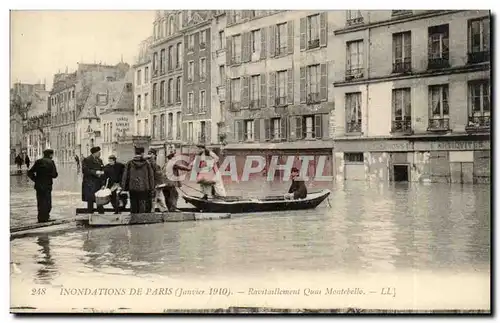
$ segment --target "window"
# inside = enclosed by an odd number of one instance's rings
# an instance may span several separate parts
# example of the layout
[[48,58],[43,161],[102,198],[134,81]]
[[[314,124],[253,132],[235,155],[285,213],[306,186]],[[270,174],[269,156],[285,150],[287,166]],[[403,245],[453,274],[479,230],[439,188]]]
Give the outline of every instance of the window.
[[188,113],[193,113],[194,98],[194,94],[195,93],[191,92],[189,93],[188,94]]
[[260,75],[252,75],[250,81],[250,108],[259,108],[260,106],[259,102],[260,100]]
[[158,68],[158,54],[156,51],[153,55],[153,63],[152,61],[153,67],[153,75],[156,76]]
[[194,61],[189,61],[188,66],[188,83],[189,83],[193,82],[194,78]]
[[489,61],[490,43],[490,20],[487,16],[483,18],[474,20],[470,20],[468,24],[468,49],[469,53],[468,58],[469,63],[479,63]]
[[238,108],[239,107],[241,91],[241,85],[240,78],[235,78],[237,79],[232,79],[230,85],[231,85],[231,89],[230,93],[231,97],[231,105],[234,105],[234,108]]
[[236,64],[241,62],[241,35],[234,35],[232,39],[232,63],[234,63]]
[[411,130],[411,88],[402,88],[400,89],[394,89],[392,92],[393,118],[392,125],[392,132],[403,132]]
[[409,72],[411,69],[411,32],[405,32],[393,34],[393,72],[398,73]]
[[392,16],[398,16],[412,14],[412,10],[392,10]]
[[272,118],[270,124],[270,139],[273,140],[278,140],[282,139],[282,135],[284,135],[285,134],[281,134],[281,118]]
[[165,49],[162,49],[160,52],[160,73],[165,73]]
[[153,86],[153,107],[156,107],[157,105],[157,83],[154,83]]
[[172,15],[169,19],[169,33],[167,34],[172,35],[175,31],[175,25],[174,18]]
[[225,79],[225,67],[224,65],[220,65],[219,68],[219,83],[221,86],[224,85]]
[[201,82],[205,81],[207,77],[207,73],[206,58],[201,58],[200,61],[200,80]]
[[256,53],[255,58],[258,59],[260,58],[261,44],[262,42],[260,32],[260,28],[259,30],[255,30],[250,33],[250,44],[251,48],[250,48],[252,55]]
[[220,30],[222,31],[219,31],[218,36],[219,36],[218,41],[219,49],[225,49],[226,45],[225,33],[224,30]]
[[206,42],[207,34],[207,30],[205,30],[200,32],[199,41],[200,50],[202,50],[206,48]]
[[245,120],[244,123],[244,140],[247,141],[253,141],[254,139],[254,120]]
[[137,85],[141,85],[142,78],[141,77],[141,72],[143,72],[139,69],[137,72]]
[[147,83],[149,82],[149,67],[145,67],[144,74],[144,82]]
[[176,139],[181,139],[181,123],[182,121],[181,116],[181,112],[177,112],[176,115]]
[[359,78],[363,77],[363,40],[347,42],[347,60],[346,77],[349,79],[355,78]]
[[165,103],[165,81],[161,81],[160,86],[160,105],[162,105],[162,107]]
[[136,103],[137,111],[139,111],[141,110],[141,95],[139,95],[138,94]]
[[206,123],[205,121],[201,121],[200,124],[200,135],[199,142],[204,143],[206,140]]
[[174,92],[173,83],[173,79],[169,79],[168,84],[168,104],[173,104]]
[[157,117],[156,115],[154,116],[153,117],[152,133],[152,137],[155,138],[156,138],[157,132],[156,134],[157,128]]
[[144,96],[144,109],[147,110],[148,110],[148,93],[145,93]]
[[169,113],[168,115],[167,124],[167,136],[169,140],[172,140],[173,138],[173,113]]
[[363,23],[363,18],[360,10],[347,10],[347,25],[349,26]]
[[437,85],[429,86],[429,93],[430,115],[429,126],[430,130],[440,130],[449,128],[449,88],[447,84],[442,85]]
[[306,48],[310,49],[319,47],[320,39],[319,40],[320,19],[319,14],[315,14],[317,15],[312,15],[307,17],[307,41],[308,47]]
[[168,70],[172,70],[173,68],[173,46],[169,46],[168,49]]
[[276,104],[277,106],[281,106],[286,105],[287,99],[287,88],[286,90],[287,84],[287,71],[285,70],[283,71],[278,71],[277,74],[277,84],[276,91],[277,89],[276,98]]
[[181,76],[178,76],[176,80],[176,102],[179,103],[181,102]]
[[448,24],[444,25],[436,26],[428,28],[429,49],[428,47],[429,55],[428,68],[443,68],[449,66],[449,29]]
[[202,90],[204,91],[200,91],[200,105],[199,112],[202,113],[206,112],[206,91]]
[[195,37],[195,36],[196,35],[192,34],[188,36],[188,51],[194,51]]
[[361,132],[362,119],[361,104],[361,95],[360,91],[355,93],[346,93],[346,132],[349,133],[357,132]]
[[193,122],[189,122],[188,125],[187,141],[189,142],[193,142],[194,133]]
[[140,136],[141,134],[142,136],[141,131],[141,120],[137,120],[136,133],[136,135]]
[[307,95],[306,102],[309,103],[316,103],[320,101],[320,64],[316,65],[311,65],[307,67],[307,71],[306,78],[307,81],[306,86]]
[[278,24],[276,30],[276,55],[285,54],[286,54],[287,50],[287,23],[281,23],[283,24]]
[[490,126],[490,114],[491,110],[490,101],[490,80],[478,80],[476,81],[470,81],[468,86],[469,88],[469,115],[468,126]]
[[144,122],[144,134],[145,136],[149,136],[149,128],[148,119],[145,119]]
[[182,43],[178,43],[176,48],[177,52],[176,59],[176,68],[180,68],[181,64],[182,56]]
[[163,114],[161,114],[160,119],[160,139],[165,139],[165,115]]
[[364,161],[364,153],[360,152],[355,152],[357,153],[344,153],[344,162],[347,163],[363,163]]

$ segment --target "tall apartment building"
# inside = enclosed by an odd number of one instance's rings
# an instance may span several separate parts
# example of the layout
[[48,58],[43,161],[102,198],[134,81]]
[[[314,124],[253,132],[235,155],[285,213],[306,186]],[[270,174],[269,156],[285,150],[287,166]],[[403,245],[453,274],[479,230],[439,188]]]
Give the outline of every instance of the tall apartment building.
[[[226,11],[227,26],[225,30],[226,43],[225,126],[228,144],[225,149],[236,155],[239,170],[244,166],[244,155],[263,155],[270,164],[272,155],[281,155],[283,164],[290,155],[315,155],[314,160],[309,163],[309,174],[314,174],[317,166],[323,168],[323,175],[332,175],[332,154],[331,125],[333,121],[333,109],[334,53],[339,50],[332,42],[329,36],[344,20],[337,11],[290,11],[249,10],[245,11]],[[298,156],[294,162],[300,163]]]
[[157,11],[154,25],[153,40],[151,46],[152,59],[151,70],[151,96],[152,104],[150,121],[152,119],[151,128],[151,142],[150,147],[158,149],[158,154],[159,162],[163,162],[165,156],[172,148],[180,145],[181,139],[181,119],[182,92],[184,87],[183,74],[183,46],[184,39],[181,31],[182,27],[183,15],[182,11],[167,11]]
[[49,93],[45,88],[45,84],[40,84],[40,86],[35,87],[31,97],[30,104],[27,113],[27,118],[23,129],[24,139],[27,154],[32,161],[42,157],[43,150],[50,147],[50,114],[48,101]]
[[187,10],[183,16],[183,25],[182,29],[184,40],[184,45],[185,51],[183,64],[184,80],[182,119],[183,125],[183,141],[188,144],[199,143],[209,144],[214,142],[212,135],[212,113],[211,90],[212,86],[211,81],[211,46],[212,41],[211,24],[212,12],[207,10]]
[[140,44],[139,54],[136,63],[133,67],[134,73],[134,81],[133,79],[135,100],[134,101],[134,113],[135,119],[134,132],[136,136],[150,136],[150,129],[149,122],[150,124],[151,101],[151,68],[152,56],[150,50],[150,46],[154,38],[150,37]]
[[338,180],[357,180],[457,182],[467,183],[488,182],[490,178],[491,67],[490,62],[490,13],[486,11],[462,11],[394,10],[367,11],[351,10],[344,14],[344,24],[332,32],[334,69],[335,129],[335,172]]

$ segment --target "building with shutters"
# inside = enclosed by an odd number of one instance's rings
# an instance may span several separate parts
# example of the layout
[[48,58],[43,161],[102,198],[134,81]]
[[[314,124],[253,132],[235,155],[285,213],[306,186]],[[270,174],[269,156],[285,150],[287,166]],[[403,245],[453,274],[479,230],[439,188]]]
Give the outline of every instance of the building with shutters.
[[337,11],[309,11],[248,10],[244,11],[227,11],[226,16],[227,25],[225,31],[226,43],[225,52],[226,64],[225,105],[226,115],[225,119],[227,143],[225,149],[229,155],[235,153],[239,171],[243,166],[247,155],[264,155],[269,163],[272,155],[280,155],[285,159],[290,155],[296,155],[296,166],[300,166],[299,155],[315,155],[315,160],[309,164],[309,175],[314,175],[320,156],[327,156],[323,175],[332,175],[332,139],[333,109],[334,53],[339,47],[332,46],[330,34],[345,20]]
[[183,100],[184,74],[183,76],[184,62],[183,57],[184,41],[184,37],[182,33],[182,28],[184,17],[183,11],[175,10],[158,10],[155,16],[153,38],[150,49],[152,57],[151,70],[151,109],[149,123],[151,126],[150,134],[151,138],[151,147],[157,149],[160,164],[164,161],[167,152],[165,151],[167,146],[174,147],[180,146],[181,140],[181,108]]
[[150,124],[151,102],[151,68],[152,56],[150,47],[154,37],[150,37],[140,43],[139,53],[135,65],[133,65],[134,75],[133,84],[134,82],[134,94],[135,98],[134,103],[134,112],[135,120],[134,127],[135,131],[134,132],[136,136],[150,136]]
[[43,150],[50,147],[50,114],[48,101],[49,93],[45,88],[45,84],[37,84],[32,92],[29,106],[27,112],[27,119],[24,124],[23,131],[26,153],[32,161],[42,157]]
[[338,180],[419,181],[462,183],[478,183],[490,181],[491,68],[490,63],[490,12],[483,10],[461,11],[437,10],[393,10],[365,11],[356,10],[345,13],[343,25],[333,31],[333,46],[338,49],[332,57],[334,61],[335,137],[335,173]]
[[212,56],[212,19],[213,13],[209,10],[189,10],[184,12],[182,32],[183,32],[185,53],[183,62],[184,66],[183,73],[185,82],[182,94],[184,103],[182,109],[182,122],[183,142],[188,145],[192,145],[198,143],[203,143],[209,145],[218,141],[215,135],[216,127],[212,119],[212,102],[211,97],[213,84],[211,76],[212,72],[211,66]]

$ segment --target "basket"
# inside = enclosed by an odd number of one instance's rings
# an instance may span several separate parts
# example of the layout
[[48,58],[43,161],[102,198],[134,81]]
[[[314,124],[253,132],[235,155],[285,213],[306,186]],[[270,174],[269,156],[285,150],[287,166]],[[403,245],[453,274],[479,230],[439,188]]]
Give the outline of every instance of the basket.
[[97,206],[98,205],[104,205],[108,204],[111,200],[111,190],[107,188],[109,179],[107,179],[106,182],[105,186],[95,193],[95,198]]

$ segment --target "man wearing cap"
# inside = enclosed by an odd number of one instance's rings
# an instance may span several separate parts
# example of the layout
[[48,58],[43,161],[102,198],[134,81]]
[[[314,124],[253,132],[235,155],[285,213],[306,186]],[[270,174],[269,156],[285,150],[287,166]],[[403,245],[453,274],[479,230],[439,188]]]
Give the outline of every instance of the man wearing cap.
[[173,157],[175,157],[175,151],[170,153],[167,157],[167,161],[163,168],[163,173],[165,174],[166,184],[165,188],[163,190],[163,194],[165,198],[167,207],[170,212],[177,211],[177,203],[179,195],[177,189],[179,187],[181,187],[181,183],[179,179],[180,174],[178,173],[181,171],[191,171],[191,168],[183,165],[181,165],[177,162],[172,161]]
[[167,206],[165,202],[165,197],[163,193],[163,188],[166,186],[165,181],[165,177],[160,166],[157,163],[157,153],[156,149],[151,148],[148,152],[148,157],[147,159],[150,163],[152,167],[154,172],[155,192],[153,200],[153,211],[157,205],[161,212],[167,211]]
[[144,157],[144,147],[135,147],[135,155],[133,159],[126,164],[124,173],[122,179],[122,185],[123,190],[128,191],[130,198],[130,205],[131,213],[150,213],[152,208],[152,200],[155,188],[154,177],[154,172],[152,166]]
[[39,223],[52,221],[50,219],[50,213],[52,205],[51,193],[52,191],[53,179],[58,177],[56,166],[53,160],[53,149],[48,149],[43,152],[43,157],[37,160],[27,174],[30,179],[35,183],[34,187],[36,192],[38,215],[38,221]]
[[111,189],[111,203],[114,209],[115,214],[120,213],[120,198],[126,206],[126,198],[124,202],[120,195],[120,186],[125,166],[125,165],[121,163],[116,161],[116,156],[110,155],[108,158],[108,164],[104,168],[104,181],[108,180],[108,184],[107,188]]
[[[82,201],[87,202],[88,213],[93,213],[93,206],[95,202],[95,193],[100,190],[103,185],[105,184],[104,179],[104,172],[103,170],[104,166],[102,160],[100,159],[101,151],[100,147],[92,147],[90,151],[91,155],[83,159],[82,164],[82,171],[83,175],[82,186]],[[99,214],[104,214],[104,207],[101,205],[97,205],[97,210]]]
[[291,171],[292,184],[291,185],[289,189],[288,194],[285,194],[285,198],[292,199],[302,199],[306,197],[307,195],[307,187],[306,187],[304,179],[299,176],[299,171],[297,168],[293,167]]

